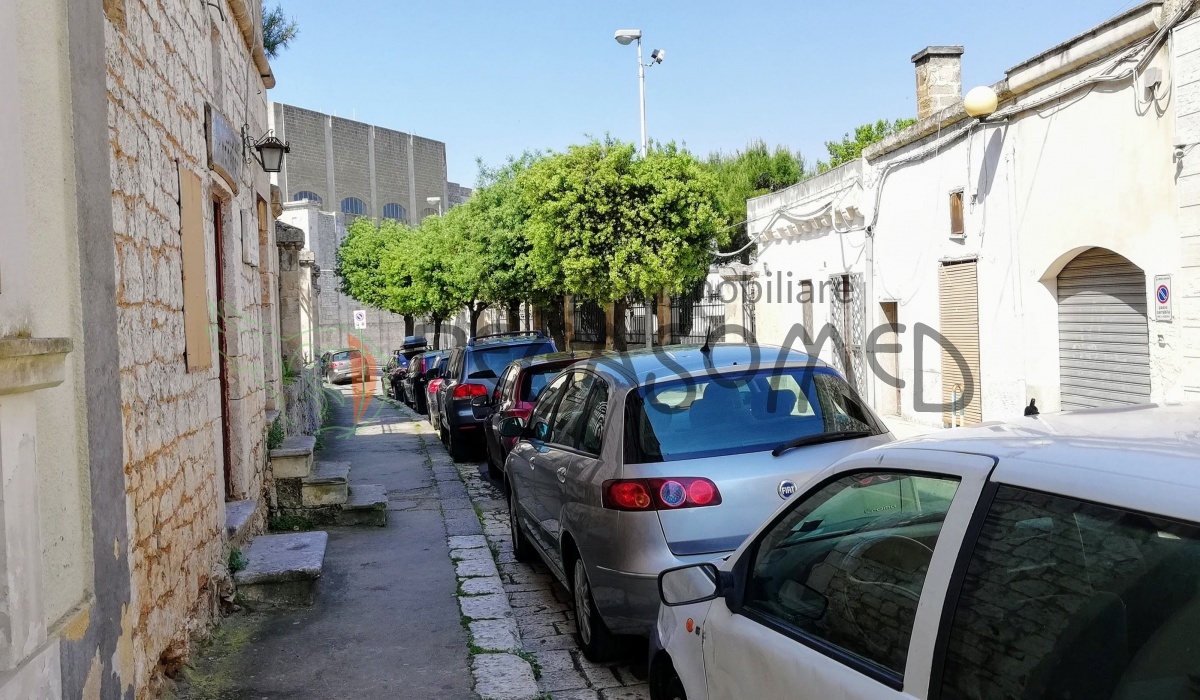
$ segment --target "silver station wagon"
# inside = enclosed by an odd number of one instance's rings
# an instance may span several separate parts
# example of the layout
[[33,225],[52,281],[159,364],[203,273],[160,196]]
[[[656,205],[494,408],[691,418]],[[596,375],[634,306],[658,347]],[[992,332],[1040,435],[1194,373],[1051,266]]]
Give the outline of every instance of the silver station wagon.
[[612,657],[618,650],[616,634],[649,635],[658,611],[657,575],[666,568],[710,560],[734,550],[813,473],[852,453],[893,440],[889,432],[836,370],[805,354],[770,346],[733,345],[679,346],[589,359],[566,368],[545,388],[528,419],[508,418],[499,425],[501,434],[521,438],[504,465],[513,541],[517,557],[528,561],[536,551],[573,595],[581,647],[593,661]]

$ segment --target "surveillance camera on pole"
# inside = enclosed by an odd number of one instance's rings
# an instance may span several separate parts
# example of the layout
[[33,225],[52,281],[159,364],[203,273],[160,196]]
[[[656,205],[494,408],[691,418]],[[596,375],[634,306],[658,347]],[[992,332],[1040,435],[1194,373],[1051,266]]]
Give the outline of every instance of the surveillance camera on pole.
[[657,49],[652,51],[651,57],[652,63],[661,64],[665,57],[665,50]]

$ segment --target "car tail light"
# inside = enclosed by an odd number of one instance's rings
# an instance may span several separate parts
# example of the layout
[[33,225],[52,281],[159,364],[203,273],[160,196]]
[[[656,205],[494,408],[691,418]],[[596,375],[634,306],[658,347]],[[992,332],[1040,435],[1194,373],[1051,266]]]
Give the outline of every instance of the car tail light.
[[465,399],[488,394],[488,390],[486,386],[482,384],[472,383],[463,383],[454,387],[452,394],[452,399]]
[[672,477],[666,478],[611,480],[603,484],[603,504],[605,508],[630,511],[659,510],[672,510],[720,505],[723,500],[717,487],[710,479],[690,477]]
[[339,360],[332,363],[334,368],[340,368],[345,367],[349,365],[349,361],[345,360]]
[[442,379],[438,378],[439,379],[434,379],[429,382],[428,389],[429,393],[436,393],[442,382]]

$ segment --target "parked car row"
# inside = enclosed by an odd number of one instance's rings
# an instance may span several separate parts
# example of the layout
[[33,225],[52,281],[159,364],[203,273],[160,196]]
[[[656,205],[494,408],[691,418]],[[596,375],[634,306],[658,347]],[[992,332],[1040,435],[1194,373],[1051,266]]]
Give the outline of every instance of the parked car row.
[[581,647],[593,661],[614,657],[625,633],[651,637],[650,690],[653,698],[1200,698],[1200,647],[1194,641],[1200,618],[1200,411],[1192,407],[1109,409],[1025,418],[898,443],[835,370],[806,355],[771,348],[757,364],[753,347],[719,345],[577,358],[561,354],[521,358],[507,367],[485,403],[493,413],[485,424],[488,467],[502,467],[516,557],[542,560],[572,595]]

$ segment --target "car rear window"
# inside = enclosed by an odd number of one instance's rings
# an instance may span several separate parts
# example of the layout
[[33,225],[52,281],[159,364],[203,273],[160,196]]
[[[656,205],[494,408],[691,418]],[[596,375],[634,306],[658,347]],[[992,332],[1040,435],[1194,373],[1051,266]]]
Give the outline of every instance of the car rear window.
[[526,402],[535,402],[549,382],[563,369],[561,365],[533,367],[526,369],[523,375],[520,393],[520,400]]
[[545,354],[556,351],[553,345],[549,340],[544,342],[499,345],[494,347],[476,347],[467,353],[467,379],[497,379],[508,364],[513,361],[541,354]]
[[637,389],[626,408],[626,460],[634,463],[678,460],[768,450],[795,438],[843,432],[883,433],[882,427],[842,378],[828,369],[800,368],[792,369],[770,369],[733,375],[711,375],[659,382]]
[[349,359],[357,359],[361,357],[360,351],[354,350],[349,351],[343,351],[334,353],[331,359],[334,361],[343,361]]

